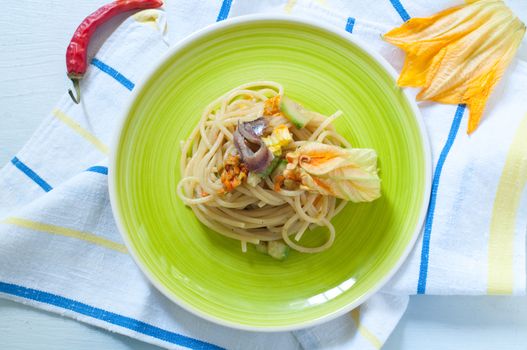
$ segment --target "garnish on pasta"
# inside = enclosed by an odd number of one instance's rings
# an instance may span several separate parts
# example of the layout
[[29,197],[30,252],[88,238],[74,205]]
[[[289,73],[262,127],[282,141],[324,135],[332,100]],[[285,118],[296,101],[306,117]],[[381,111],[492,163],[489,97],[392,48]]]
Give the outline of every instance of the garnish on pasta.
[[[373,149],[354,148],[334,129],[332,121],[343,114],[340,110],[328,117],[308,110],[287,96],[280,84],[270,81],[259,81],[242,85],[230,91],[207,106],[204,111],[199,122],[187,140],[182,144],[181,169],[182,178],[178,185],[178,195],[204,225],[221,234],[240,241],[245,253],[248,243],[255,244],[257,250],[280,260],[286,258],[290,249],[305,253],[315,253],[329,249],[335,238],[335,230],[330,220],[339,213],[348,202],[369,202],[381,197],[381,189],[377,166],[377,154]],[[316,247],[308,247],[298,243],[303,236],[317,226],[325,226],[329,232],[324,243]]]

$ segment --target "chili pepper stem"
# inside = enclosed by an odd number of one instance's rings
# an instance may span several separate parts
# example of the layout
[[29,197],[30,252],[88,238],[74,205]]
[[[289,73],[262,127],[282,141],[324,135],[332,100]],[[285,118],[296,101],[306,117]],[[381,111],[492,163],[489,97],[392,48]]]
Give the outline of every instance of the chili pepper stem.
[[73,101],[77,104],[81,103],[80,102],[80,87],[79,80],[77,79],[71,79],[72,82],[76,93],[76,97],[73,93],[71,89],[68,89],[68,92]]

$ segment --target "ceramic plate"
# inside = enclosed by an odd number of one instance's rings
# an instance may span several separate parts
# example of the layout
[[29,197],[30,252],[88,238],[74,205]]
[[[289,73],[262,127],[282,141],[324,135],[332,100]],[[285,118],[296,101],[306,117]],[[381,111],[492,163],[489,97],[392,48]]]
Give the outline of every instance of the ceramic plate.
[[[266,331],[299,329],[338,316],[356,307],[385,283],[407,256],[420,230],[429,198],[430,172],[430,154],[423,125],[415,105],[395,83],[395,72],[382,58],[354,40],[348,32],[286,16],[252,16],[238,18],[212,25],[177,44],[136,89],[116,142],[110,168],[110,187],[112,204],[119,228],[132,255],[141,269],[157,288],[179,305],[209,320],[236,328]],[[334,245],[322,254],[303,254],[293,251],[285,261],[278,261],[259,253],[250,244],[247,253],[242,253],[239,243],[204,227],[176,195],[176,186],[181,177],[179,170],[180,144],[195,126],[205,106],[232,88],[255,80],[272,80],[283,84],[287,94],[308,108],[329,115],[340,108],[345,114],[334,123],[339,132],[356,147],[373,148],[378,152],[383,198],[371,203],[349,204],[333,221],[337,233]]]

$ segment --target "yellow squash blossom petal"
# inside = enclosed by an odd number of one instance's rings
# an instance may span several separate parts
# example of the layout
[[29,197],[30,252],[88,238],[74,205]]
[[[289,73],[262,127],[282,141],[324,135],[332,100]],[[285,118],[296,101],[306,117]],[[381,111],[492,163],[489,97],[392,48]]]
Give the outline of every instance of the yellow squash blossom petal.
[[263,137],[262,140],[269,150],[276,156],[280,156],[282,153],[282,148],[288,145],[293,139],[291,134],[287,126],[283,124],[279,125],[273,130],[271,135],[267,137]]
[[347,153],[346,149],[336,146],[334,146],[317,142],[308,142],[300,147],[297,151],[287,154],[288,162],[299,166],[311,174],[322,176],[337,168],[343,163],[346,162],[348,153]]
[[356,202],[367,202],[372,201],[380,197],[380,180],[377,173],[377,153],[371,149],[360,149],[356,148],[346,149],[341,147],[315,142],[308,142],[294,152],[287,154],[288,165],[283,175],[301,180],[302,188],[312,191],[316,191],[322,194]]
[[527,28],[501,0],[469,0],[467,4],[448,9],[428,18],[412,18],[400,27],[396,28],[384,35],[385,40],[403,49],[407,54],[404,66],[398,81],[399,86],[422,87],[421,91],[416,98],[420,99],[452,104],[467,104],[470,111],[468,134],[476,129],[483,114],[488,97],[512,60]]

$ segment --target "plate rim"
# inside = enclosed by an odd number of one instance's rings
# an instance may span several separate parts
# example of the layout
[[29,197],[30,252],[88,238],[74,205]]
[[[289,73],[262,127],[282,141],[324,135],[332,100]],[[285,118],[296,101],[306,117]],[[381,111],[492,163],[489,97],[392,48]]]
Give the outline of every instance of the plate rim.
[[381,289],[397,272],[407,259],[417,240],[424,224],[431,192],[432,172],[432,157],[430,143],[427,130],[422,116],[416,103],[408,88],[401,88],[417,123],[424,153],[424,183],[423,202],[419,211],[416,227],[404,251],[388,273],[376,282],[373,287],[355,300],[336,310],[327,314],[304,321],[278,326],[264,326],[252,325],[230,321],[219,317],[208,314],[168,290],[141,261],[137,254],[125,228],[118,202],[115,168],[118,154],[118,147],[123,136],[123,131],[129,115],[139,94],[141,94],[147,83],[157,70],[176,53],[197,40],[215,31],[245,23],[277,21],[281,22],[306,25],[332,33],[357,46],[375,60],[396,82],[398,74],[386,59],[359,39],[355,38],[343,29],[323,22],[319,20],[284,14],[250,14],[231,18],[223,21],[211,23],[203,28],[190,34],[169,48],[167,52],[148,68],[142,78],[138,81],[116,126],[110,146],[108,181],[110,202],[114,219],[119,232],[134,262],[152,285],[172,302],[189,312],[213,323],[241,330],[263,332],[292,331],[318,325],[336,318],[350,311],[359,306]]

